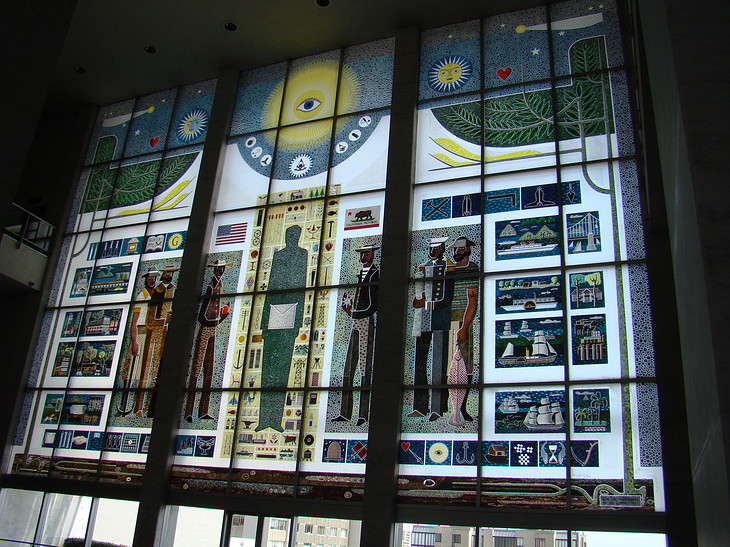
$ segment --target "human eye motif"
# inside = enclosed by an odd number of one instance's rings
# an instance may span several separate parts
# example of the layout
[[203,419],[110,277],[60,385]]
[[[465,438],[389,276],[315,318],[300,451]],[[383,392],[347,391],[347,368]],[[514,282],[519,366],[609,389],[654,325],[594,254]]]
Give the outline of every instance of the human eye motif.
[[305,99],[298,104],[295,108],[300,111],[305,112],[310,112],[314,110],[319,107],[322,103],[321,101],[313,97]]

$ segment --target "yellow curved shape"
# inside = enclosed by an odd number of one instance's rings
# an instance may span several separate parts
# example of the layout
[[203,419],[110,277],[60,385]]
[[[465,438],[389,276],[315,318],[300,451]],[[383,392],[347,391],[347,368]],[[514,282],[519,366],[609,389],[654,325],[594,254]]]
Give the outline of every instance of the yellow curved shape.
[[162,204],[156,205],[158,206],[153,207],[153,211],[157,211],[170,209],[174,208],[174,207],[188,196],[190,195],[190,193],[186,193],[181,195],[175,200],[173,202],[166,205]]
[[[164,206],[192,182],[192,179],[188,179],[177,184],[167,196],[159,202],[155,204],[152,210],[163,210],[174,207],[177,204],[191,193],[187,193],[177,199],[170,206]],[[138,214],[146,213],[150,212],[150,207],[143,207],[145,208],[133,209],[127,209],[116,214],[117,217],[128,216]]]
[[526,150],[522,151],[514,152],[497,156],[490,156],[485,159],[486,162],[502,160],[506,159],[510,159],[518,157],[538,155],[541,153],[536,150]]
[[463,147],[452,140],[447,138],[437,138],[433,140],[440,146],[446,150],[454,154],[464,158],[479,161],[481,160],[480,156],[471,152],[467,150]]
[[154,207],[155,210],[159,208],[172,199],[178,194],[186,187],[187,187],[193,179],[189,179],[180,182],[174,186],[172,191],[164,198],[157,203]]
[[120,212],[116,214],[117,217],[133,215],[135,214],[148,213],[150,210],[149,206],[145,208],[137,209],[128,209]]
[[[452,140],[447,138],[437,138],[433,141],[446,150],[460,157],[476,161],[480,161],[481,158],[478,155],[471,152]],[[511,159],[519,157],[531,156],[540,154],[540,152],[536,150],[524,150],[493,156],[489,156],[485,158],[485,162],[497,161],[507,159]],[[461,162],[456,162],[456,164],[461,165]],[[444,155],[438,154],[433,157]]]
[[470,161],[457,161],[452,159],[445,154],[439,153],[431,154],[434,158],[442,162],[451,167],[457,167],[470,165],[474,165],[478,162]]

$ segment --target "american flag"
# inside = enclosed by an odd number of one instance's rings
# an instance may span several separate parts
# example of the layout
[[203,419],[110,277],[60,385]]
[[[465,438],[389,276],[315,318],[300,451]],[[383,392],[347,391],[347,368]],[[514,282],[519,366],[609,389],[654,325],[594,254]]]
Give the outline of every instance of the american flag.
[[227,225],[222,225],[218,227],[215,243],[217,245],[224,245],[228,244],[241,243],[245,241],[247,227],[247,223],[238,223]]

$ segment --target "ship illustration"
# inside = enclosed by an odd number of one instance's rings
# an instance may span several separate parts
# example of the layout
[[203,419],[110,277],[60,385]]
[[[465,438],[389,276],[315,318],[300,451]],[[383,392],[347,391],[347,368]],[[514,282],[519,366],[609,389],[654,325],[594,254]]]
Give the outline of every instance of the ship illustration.
[[541,330],[535,331],[533,343],[530,349],[525,356],[514,356],[514,344],[509,342],[502,355],[498,360],[501,365],[510,366],[519,366],[548,365],[553,363],[559,355],[546,339],[545,332]]
[[501,403],[498,408],[499,411],[505,414],[513,414],[519,412],[520,408],[517,399],[508,395]]
[[551,251],[557,247],[558,243],[551,244],[547,244],[533,241],[529,242],[525,242],[523,241],[504,249],[497,250],[497,254],[502,256],[506,255],[531,253],[538,252],[544,252]]
[[558,402],[550,402],[550,398],[542,398],[539,406],[531,406],[523,422],[526,427],[533,431],[557,431],[562,430],[565,422]]

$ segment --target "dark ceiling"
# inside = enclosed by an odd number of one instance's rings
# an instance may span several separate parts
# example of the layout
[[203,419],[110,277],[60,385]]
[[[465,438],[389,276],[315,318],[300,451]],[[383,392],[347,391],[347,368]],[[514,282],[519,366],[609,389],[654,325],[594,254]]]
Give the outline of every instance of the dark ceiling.
[[[512,11],[542,2],[498,0],[460,0],[450,3],[433,0],[330,0],[329,7],[320,7],[315,0],[80,0],[55,70],[48,106],[66,109],[89,103],[103,105],[153,91],[164,89],[213,77],[221,69],[232,67],[245,69],[395,35],[397,29],[410,26],[429,28],[466,20],[485,15]],[[233,32],[226,30],[223,25],[231,20],[239,27]],[[156,54],[145,53],[146,45],[154,46]],[[76,65],[84,68],[83,75],[75,71]]]

